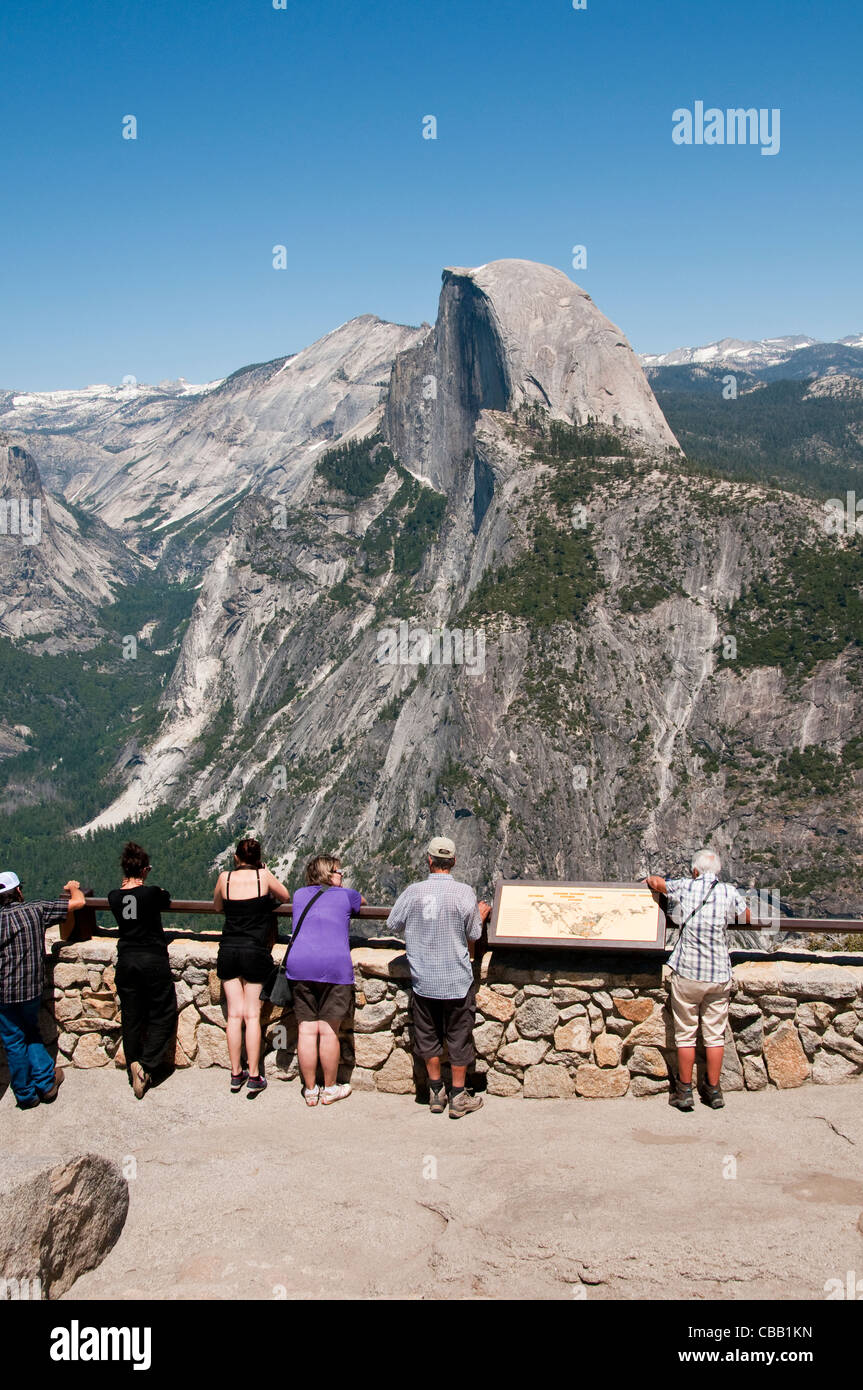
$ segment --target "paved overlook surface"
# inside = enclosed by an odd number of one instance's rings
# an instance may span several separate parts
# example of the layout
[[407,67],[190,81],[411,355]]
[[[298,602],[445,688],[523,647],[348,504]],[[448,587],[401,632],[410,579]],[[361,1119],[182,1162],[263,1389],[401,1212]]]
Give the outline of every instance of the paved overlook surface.
[[[258,1099],[230,1095],[224,1071],[178,1073],[137,1103],[121,1072],[70,1072],[55,1106],[18,1113],[8,1090],[0,1101],[4,1154],[59,1156],[91,1151],[137,1167],[125,1230],[103,1264],[77,1281],[65,1298],[278,1298],[823,1299],[825,1281],[863,1268],[863,1084],[728,1096],[725,1111],[678,1115],[662,1097],[605,1102],[527,1101],[488,1097],[482,1111],[457,1122],[430,1113],[411,1098],[361,1092],[328,1109],[305,1107],[296,1083],[273,1082]],[[725,1178],[732,1157],[738,1177]]]

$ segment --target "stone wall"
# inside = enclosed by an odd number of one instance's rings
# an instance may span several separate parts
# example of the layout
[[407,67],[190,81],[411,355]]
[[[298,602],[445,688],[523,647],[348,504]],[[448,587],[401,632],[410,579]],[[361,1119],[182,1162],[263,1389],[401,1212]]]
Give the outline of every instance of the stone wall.
[[[644,1096],[666,1091],[675,1053],[668,997],[670,975],[660,964],[643,964],[597,957],[573,967],[560,952],[544,955],[500,951],[490,960],[477,998],[481,1014],[475,1037],[489,1093],[503,1095],[586,1097]],[[796,1087],[808,1081],[833,1084],[863,1074],[863,965],[840,965],[824,959],[742,960],[734,966],[734,985],[722,1075],[724,1090]]]
[[[668,1000],[668,972],[657,963],[583,953],[509,950],[487,955],[477,969],[476,1086],[498,1096],[596,1098],[651,1095],[668,1089],[669,1064],[675,1056]],[[734,988],[722,1083],[728,1091],[842,1082],[863,1074],[863,965],[809,957],[797,959],[743,960],[734,966]],[[352,951],[357,989],[355,1009],[343,1025],[342,1074],[355,1088],[407,1094],[424,1081],[424,1068],[416,1073],[411,1053],[409,976],[403,950],[364,946]],[[46,1040],[55,1040],[60,1060],[83,1068],[125,1064],[114,984],[115,940],[106,936],[77,945],[52,944],[42,1021]],[[228,1067],[223,993],[215,971],[216,939],[175,939],[168,948],[175,978],[179,1013],[174,1062],[177,1066]],[[296,1026],[291,1010],[265,1010],[266,1075],[288,1080],[297,1077]]]

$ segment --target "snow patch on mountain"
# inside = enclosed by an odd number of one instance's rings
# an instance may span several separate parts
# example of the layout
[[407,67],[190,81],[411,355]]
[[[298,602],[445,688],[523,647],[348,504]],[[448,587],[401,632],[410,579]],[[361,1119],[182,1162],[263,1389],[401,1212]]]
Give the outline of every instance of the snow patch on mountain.
[[[734,366],[753,368],[778,366],[788,361],[792,354],[805,348],[830,344],[803,334],[757,340],[743,340],[728,337],[700,347],[681,347],[665,353],[639,353],[639,360],[644,367],[687,365]],[[863,347],[863,334],[857,334],[838,340],[839,345],[847,347]]]

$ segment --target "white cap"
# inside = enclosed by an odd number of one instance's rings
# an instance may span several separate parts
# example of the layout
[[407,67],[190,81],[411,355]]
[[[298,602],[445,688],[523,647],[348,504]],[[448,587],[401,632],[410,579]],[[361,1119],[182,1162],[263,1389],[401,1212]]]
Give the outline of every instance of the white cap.
[[446,837],[439,836],[433,838],[428,845],[428,853],[431,857],[450,858],[454,858],[456,853],[456,847],[453,841]]
[[20,881],[17,875],[11,872],[0,873],[0,893],[4,893],[12,890],[20,886]]

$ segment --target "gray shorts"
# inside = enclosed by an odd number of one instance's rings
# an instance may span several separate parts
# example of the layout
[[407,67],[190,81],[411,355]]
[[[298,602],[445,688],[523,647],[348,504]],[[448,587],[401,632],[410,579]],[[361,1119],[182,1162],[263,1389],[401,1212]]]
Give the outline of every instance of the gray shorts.
[[441,1055],[445,1043],[453,1066],[468,1066],[475,1058],[473,1035],[476,1013],[475,987],[472,983],[465,998],[454,1000],[434,999],[413,994],[412,1003],[415,1049],[416,1054],[425,1060]]

